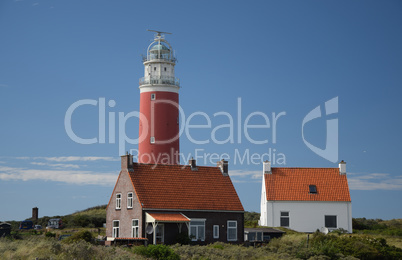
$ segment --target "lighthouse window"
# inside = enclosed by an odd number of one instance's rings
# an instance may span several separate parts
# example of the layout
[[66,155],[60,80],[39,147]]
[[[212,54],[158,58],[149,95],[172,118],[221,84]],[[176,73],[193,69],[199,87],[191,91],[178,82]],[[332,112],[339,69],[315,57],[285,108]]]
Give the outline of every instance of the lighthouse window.
[[154,67],[154,71],[156,71],[156,67]]
[[167,71],[167,69],[168,68],[164,67],[164,71]]
[[151,94],[151,100],[155,100],[156,98],[156,94],[152,93],[154,94]]
[[155,143],[155,137],[151,137],[150,139],[150,143]]

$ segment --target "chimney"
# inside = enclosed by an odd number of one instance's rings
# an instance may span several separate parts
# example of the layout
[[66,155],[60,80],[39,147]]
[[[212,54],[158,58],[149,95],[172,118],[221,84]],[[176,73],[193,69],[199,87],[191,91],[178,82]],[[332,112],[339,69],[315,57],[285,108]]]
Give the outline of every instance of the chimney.
[[225,161],[223,158],[222,160],[217,162],[217,167],[219,167],[221,171],[224,176],[229,176],[228,173],[228,161]]
[[343,160],[339,163],[339,168],[341,176],[342,175],[346,175],[346,162],[343,161]]
[[198,169],[196,165],[196,160],[192,157],[189,161],[189,166],[190,166],[192,171],[197,171]]
[[38,219],[38,209],[39,208],[36,207],[32,208],[32,219],[33,221],[37,221]]
[[133,171],[133,156],[127,152],[126,155],[121,156],[121,170],[132,171]]
[[272,174],[271,167],[271,162],[267,160],[263,162],[263,173],[266,174]]

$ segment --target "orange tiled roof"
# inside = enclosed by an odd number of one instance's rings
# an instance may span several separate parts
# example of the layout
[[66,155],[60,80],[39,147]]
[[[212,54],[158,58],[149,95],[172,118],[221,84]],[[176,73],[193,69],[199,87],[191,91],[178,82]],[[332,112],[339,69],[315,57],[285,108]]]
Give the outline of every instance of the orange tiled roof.
[[[273,174],[265,174],[266,195],[268,201],[347,201],[351,201],[346,175],[340,175],[338,168],[271,168]],[[317,194],[309,194],[309,185],[316,185],[317,189]]]
[[197,166],[198,170],[192,171],[190,166],[176,165],[163,165],[145,164],[133,163],[134,172],[129,172],[130,177],[139,200],[143,208],[162,209],[212,210],[244,211],[243,207],[229,176],[223,176],[219,168],[215,167]]
[[180,213],[153,213],[147,212],[147,214],[148,214],[154,218],[155,220],[163,222],[188,222],[191,220],[188,218]]

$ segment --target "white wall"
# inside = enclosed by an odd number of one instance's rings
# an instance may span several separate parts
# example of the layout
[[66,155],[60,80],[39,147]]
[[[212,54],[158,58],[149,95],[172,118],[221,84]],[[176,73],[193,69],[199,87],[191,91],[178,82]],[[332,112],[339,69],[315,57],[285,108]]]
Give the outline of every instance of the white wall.
[[289,228],[301,232],[314,232],[318,229],[321,230],[325,225],[325,215],[337,215],[337,228],[342,228],[351,233],[352,231],[352,221],[351,202],[331,202],[309,201],[266,201],[266,223],[261,220],[261,225],[265,224],[266,226],[275,227],[280,227],[280,217],[281,211],[288,211],[289,213],[290,221]]
[[267,223],[267,201],[265,183],[265,175],[263,172],[262,185],[261,197],[260,210],[260,216],[259,225],[262,226],[269,226]]
[[[155,62],[151,63],[148,63],[148,64],[144,66],[144,77],[151,77],[149,76],[156,77],[162,76],[165,77],[174,77],[175,73],[174,72],[174,64],[170,63],[166,63]],[[166,72],[164,69],[166,66]],[[156,67],[156,70],[153,68]]]

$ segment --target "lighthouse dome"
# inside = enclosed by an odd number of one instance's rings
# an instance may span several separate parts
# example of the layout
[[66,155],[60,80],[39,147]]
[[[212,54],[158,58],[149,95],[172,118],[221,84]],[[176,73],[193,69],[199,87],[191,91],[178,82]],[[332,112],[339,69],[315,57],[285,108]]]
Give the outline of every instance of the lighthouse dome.
[[169,47],[168,49],[165,45],[159,43],[159,44],[154,45],[150,50],[151,52],[154,51],[164,50],[165,51],[169,51]]

